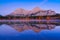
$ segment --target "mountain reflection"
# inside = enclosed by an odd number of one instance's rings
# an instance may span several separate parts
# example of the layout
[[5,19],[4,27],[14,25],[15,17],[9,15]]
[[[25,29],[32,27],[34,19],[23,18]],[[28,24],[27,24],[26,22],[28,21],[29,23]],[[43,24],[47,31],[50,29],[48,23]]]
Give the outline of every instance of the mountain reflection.
[[31,21],[29,22],[0,22],[0,25],[5,24],[6,24],[18,31],[21,32],[25,30],[32,30],[36,32],[39,32],[43,30],[49,30],[53,29],[57,26],[60,25],[60,23],[58,22],[41,22]]
[[37,24],[33,25],[35,24],[28,25],[24,25],[14,24],[15,25],[10,25],[10,26],[20,32],[25,30],[29,30],[30,29],[36,32],[40,32],[41,30],[48,29],[48,30],[56,28],[55,27],[55,25],[51,25],[41,24]]

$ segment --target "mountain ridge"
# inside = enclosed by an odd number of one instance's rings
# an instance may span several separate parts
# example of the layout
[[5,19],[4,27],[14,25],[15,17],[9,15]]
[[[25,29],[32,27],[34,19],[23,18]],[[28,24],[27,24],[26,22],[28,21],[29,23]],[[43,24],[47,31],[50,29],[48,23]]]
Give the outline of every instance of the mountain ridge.
[[42,10],[41,8],[37,7],[36,7],[31,10],[27,10],[20,8],[16,9],[15,11],[8,15],[18,15],[22,14],[25,15],[29,15],[33,14],[33,15],[37,14],[35,15],[41,15],[39,16],[44,15],[55,15],[56,14],[55,11],[49,10]]

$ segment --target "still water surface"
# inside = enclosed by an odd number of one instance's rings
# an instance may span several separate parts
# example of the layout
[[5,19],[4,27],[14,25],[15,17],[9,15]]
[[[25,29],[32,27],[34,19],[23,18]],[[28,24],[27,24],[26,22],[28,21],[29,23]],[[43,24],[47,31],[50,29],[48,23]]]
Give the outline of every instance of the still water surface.
[[10,22],[0,22],[0,40],[60,40],[60,21],[58,22],[54,22],[50,23],[46,22],[47,23],[43,22],[45,23],[35,22],[36,21],[32,22],[14,22],[16,23]]

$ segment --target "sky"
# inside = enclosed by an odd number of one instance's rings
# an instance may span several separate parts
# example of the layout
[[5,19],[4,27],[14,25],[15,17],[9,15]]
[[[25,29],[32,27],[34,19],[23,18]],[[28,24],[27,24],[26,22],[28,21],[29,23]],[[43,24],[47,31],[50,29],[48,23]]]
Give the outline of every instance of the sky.
[[0,0],[0,15],[8,15],[9,14],[18,8],[22,8],[27,10],[31,10],[36,7],[39,7],[44,10],[50,10],[50,9],[55,11],[56,13],[60,13],[60,0]]

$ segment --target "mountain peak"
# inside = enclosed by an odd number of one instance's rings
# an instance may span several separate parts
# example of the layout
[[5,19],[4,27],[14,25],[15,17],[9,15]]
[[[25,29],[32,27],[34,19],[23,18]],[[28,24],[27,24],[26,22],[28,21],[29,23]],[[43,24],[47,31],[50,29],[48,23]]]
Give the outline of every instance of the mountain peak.
[[35,7],[34,9],[41,9],[39,7]]
[[18,8],[14,11],[23,11],[25,9],[19,8]]
[[32,9],[32,13],[33,13],[37,12],[41,10],[39,7],[36,7]]
[[13,15],[18,14],[29,14],[37,12],[41,10],[39,7],[35,7],[34,9],[30,10],[26,10],[21,8],[17,8],[14,12],[12,12]]
[[14,14],[19,14],[24,13],[22,12],[26,10],[23,10],[25,9],[20,8],[16,9],[13,13]]

